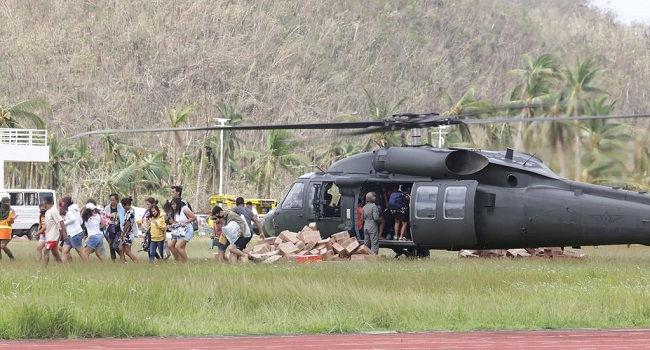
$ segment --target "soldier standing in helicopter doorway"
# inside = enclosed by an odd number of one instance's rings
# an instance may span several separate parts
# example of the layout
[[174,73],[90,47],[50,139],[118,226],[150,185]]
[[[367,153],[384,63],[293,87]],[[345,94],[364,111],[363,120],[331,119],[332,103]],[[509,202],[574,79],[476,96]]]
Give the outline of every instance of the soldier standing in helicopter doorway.
[[377,255],[379,251],[379,230],[378,225],[380,218],[378,206],[375,204],[376,200],[376,195],[373,191],[366,194],[366,203],[363,208],[362,213],[364,224],[364,244],[372,250]]

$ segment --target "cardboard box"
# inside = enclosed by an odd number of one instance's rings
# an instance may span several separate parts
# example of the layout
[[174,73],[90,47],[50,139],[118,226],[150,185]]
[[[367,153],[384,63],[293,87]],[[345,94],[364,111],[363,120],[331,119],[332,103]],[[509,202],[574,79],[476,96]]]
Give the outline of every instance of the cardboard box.
[[296,256],[296,262],[306,262],[319,261],[323,261],[323,257],[319,254],[317,255],[312,254],[308,255]]
[[331,237],[334,241],[339,242],[341,242],[345,240],[350,238],[349,233],[346,231],[341,231],[341,232],[333,234]]
[[290,242],[294,244],[295,244],[299,241],[296,233],[286,230],[284,231],[282,231],[278,237],[282,239],[285,242]]
[[254,252],[252,253],[261,254],[266,253],[270,251],[271,251],[269,245],[264,243],[265,244],[259,244],[253,247],[252,251]]
[[284,242],[278,246],[278,249],[285,255],[291,254],[296,252],[300,250],[292,243],[290,242]]

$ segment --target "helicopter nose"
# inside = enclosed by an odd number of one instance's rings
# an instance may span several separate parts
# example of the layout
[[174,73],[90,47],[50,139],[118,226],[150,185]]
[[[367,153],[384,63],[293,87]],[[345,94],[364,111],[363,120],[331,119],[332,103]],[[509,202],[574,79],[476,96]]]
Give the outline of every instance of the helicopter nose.
[[277,235],[275,231],[275,224],[274,220],[275,212],[275,208],[267,213],[262,224],[264,229],[265,234],[267,237],[270,236],[277,236]]

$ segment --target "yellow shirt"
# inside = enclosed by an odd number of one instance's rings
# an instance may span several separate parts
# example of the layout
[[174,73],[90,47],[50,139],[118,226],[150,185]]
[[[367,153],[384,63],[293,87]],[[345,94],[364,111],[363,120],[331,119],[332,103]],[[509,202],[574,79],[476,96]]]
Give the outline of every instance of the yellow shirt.
[[151,218],[147,222],[147,228],[150,229],[151,241],[154,242],[164,241],[166,236],[165,232],[166,228],[165,217],[163,213],[160,213],[158,217]]

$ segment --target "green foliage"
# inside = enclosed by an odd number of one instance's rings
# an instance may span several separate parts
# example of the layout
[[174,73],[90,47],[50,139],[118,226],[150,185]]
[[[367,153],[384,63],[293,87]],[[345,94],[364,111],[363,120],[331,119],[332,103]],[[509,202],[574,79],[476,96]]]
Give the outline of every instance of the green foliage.
[[30,99],[6,108],[0,105],[0,128],[28,128],[45,129],[45,123],[38,112],[42,112],[47,115],[51,114],[52,111],[48,103],[40,99]]

